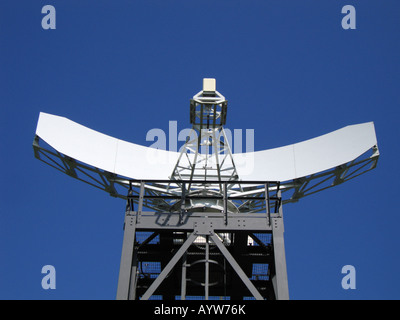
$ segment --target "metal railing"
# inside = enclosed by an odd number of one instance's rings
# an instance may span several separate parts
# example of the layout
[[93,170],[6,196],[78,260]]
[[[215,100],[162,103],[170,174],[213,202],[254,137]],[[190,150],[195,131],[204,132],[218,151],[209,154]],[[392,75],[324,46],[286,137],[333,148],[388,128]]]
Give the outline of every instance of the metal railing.
[[[241,213],[251,212],[251,209],[245,210],[246,206],[249,208],[256,202],[264,202],[267,216],[270,222],[271,214],[278,214],[281,212],[282,200],[279,181],[229,181],[207,180],[130,180],[127,198],[127,210],[134,211],[134,203],[137,203],[137,211],[139,216],[143,210],[146,200],[159,200],[162,206],[164,212],[166,203],[170,203],[170,209],[175,205],[180,202],[180,209],[175,211],[180,217],[180,222],[188,211],[186,204],[186,200],[195,200],[198,202],[204,200],[205,206],[211,199],[223,204],[219,206],[226,225],[229,211],[228,202],[237,204],[241,209]],[[165,185],[169,186],[168,191],[165,191]],[[191,186],[191,190],[187,190],[187,186]],[[158,189],[157,186],[164,186]],[[205,193],[198,192],[203,190]]]

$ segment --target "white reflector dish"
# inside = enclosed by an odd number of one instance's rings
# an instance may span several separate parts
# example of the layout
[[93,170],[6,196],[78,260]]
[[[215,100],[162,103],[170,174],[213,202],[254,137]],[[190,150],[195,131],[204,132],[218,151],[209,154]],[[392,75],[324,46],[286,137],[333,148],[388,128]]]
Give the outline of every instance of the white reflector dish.
[[66,118],[45,113],[40,113],[36,133],[37,137],[38,136],[53,148],[62,154],[89,165],[124,177],[135,179],[169,179],[180,153],[156,149],[147,147],[117,139],[93,130],[72,121]]
[[[131,143],[111,137],[88,128],[62,117],[44,113],[40,113],[36,134],[54,149],[64,155],[96,168],[124,177],[135,179],[146,179],[165,180],[169,179],[180,154],[176,152],[155,149]],[[242,154],[232,154],[239,176],[239,180],[246,181],[289,181],[328,170],[353,161],[377,145],[374,123],[370,122],[346,127],[310,140],[278,148]]]
[[233,158],[235,162],[239,176],[244,181],[286,181],[307,176],[328,170],[350,162],[354,160],[377,145],[377,141],[373,122],[348,126],[324,135],[298,143],[278,148],[242,154],[233,154]]

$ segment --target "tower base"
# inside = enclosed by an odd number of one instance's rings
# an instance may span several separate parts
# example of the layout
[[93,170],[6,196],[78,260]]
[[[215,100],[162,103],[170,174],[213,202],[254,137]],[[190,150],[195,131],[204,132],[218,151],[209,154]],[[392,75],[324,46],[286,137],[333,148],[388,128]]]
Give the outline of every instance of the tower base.
[[283,217],[280,197],[276,197],[277,209],[275,213],[233,213],[207,212],[188,212],[183,215],[169,212],[142,212],[143,201],[139,201],[139,207],[136,212],[129,205],[125,215],[124,234],[117,297],[121,300],[146,300],[150,299],[171,300],[201,299],[208,300],[289,300],[284,241]]

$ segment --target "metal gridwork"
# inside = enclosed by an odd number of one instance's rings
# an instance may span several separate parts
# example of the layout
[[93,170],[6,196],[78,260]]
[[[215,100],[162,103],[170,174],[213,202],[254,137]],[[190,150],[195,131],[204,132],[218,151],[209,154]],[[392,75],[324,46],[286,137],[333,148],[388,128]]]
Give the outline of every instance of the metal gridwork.
[[[132,185],[135,187],[132,192],[137,195],[141,183],[137,180],[132,180],[118,175],[92,166],[84,163],[65,155],[49,146],[36,135],[33,144],[33,148],[35,157],[46,164],[71,177],[81,181],[106,192],[112,196],[127,200],[128,191]],[[368,172],[376,168],[379,157],[379,152],[377,148],[372,149],[352,161],[325,171],[313,174],[300,178],[285,181],[281,181],[280,188],[282,192],[282,200],[283,204],[297,202],[302,198],[333,187],[341,184]],[[162,195],[170,191],[165,184],[158,186],[151,183],[146,183],[145,194],[154,195]],[[145,206],[154,210],[168,210],[169,208],[160,197],[159,199],[155,198],[145,198]],[[265,210],[265,202],[254,199],[247,202],[253,206],[253,210],[261,212]],[[250,186],[241,190],[237,190],[237,194],[249,191],[253,192],[255,198],[265,191],[260,188],[260,193],[254,192]],[[138,196],[132,201],[138,203]]]
[[[201,195],[192,196],[187,195],[185,199],[170,199],[166,195],[164,201],[178,200],[182,204],[194,198],[203,202],[218,200],[222,202],[222,211],[187,211],[183,205],[180,212],[142,212],[144,200],[144,187],[149,181],[140,181],[139,197],[132,193],[128,195],[117,299],[146,300],[161,296],[163,300],[182,300],[198,297],[207,300],[218,297],[222,300],[242,300],[251,297],[258,300],[271,299],[288,299],[288,292],[283,234],[282,202],[278,183],[266,182],[258,182],[266,191],[262,196],[266,208],[265,212],[251,213],[229,212],[228,201],[239,199],[209,193],[201,199]],[[190,181],[171,181],[171,184],[186,185]],[[223,190],[232,182],[220,182]],[[135,211],[133,197],[138,197]],[[165,181],[150,181],[155,184],[165,183]],[[246,196],[242,196],[240,200],[246,202]],[[272,196],[268,190],[274,190]],[[209,180],[202,182],[209,185]],[[248,184],[255,185],[255,181]]]

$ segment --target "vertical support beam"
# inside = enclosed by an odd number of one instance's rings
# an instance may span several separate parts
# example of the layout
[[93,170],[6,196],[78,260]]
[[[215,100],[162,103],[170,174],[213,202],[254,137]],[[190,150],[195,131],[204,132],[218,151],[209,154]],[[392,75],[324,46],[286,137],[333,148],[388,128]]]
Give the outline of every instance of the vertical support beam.
[[136,215],[130,213],[128,210],[125,217],[124,228],[124,233],[122,250],[120,268],[118,284],[117,293],[117,300],[129,300],[129,290],[131,281],[131,277],[133,256],[135,236],[136,222]]
[[206,235],[205,254],[205,300],[209,300],[209,237],[210,236]]
[[269,186],[269,182],[265,183],[265,200],[266,210],[268,218],[268,224],[271,225],[271,216],[270,203]]
[[136,294],[137,282],[138,272],[137,267],[138,269],[138,264],[137,249],[136,251],[134,247],[134,250],[132,262],[131,276],[129,292],[128,299],[131,300],[135,300],[136,298]]
[[179,215],[179,224],[182,224],[183,220],[183,218],[185,211],[186,188],[186,185],[184,181],[182,184],[181,191],[182,189],[181,198],[181,207]]
[[279,216],[283,219],[283,210],[282,208],[283,204],[282,199],[281,190],[279,190],[279,183],[278,186],[277,196],[279,200],[278,212]]
[[227,182],[224,182],[223,185],[223,198],[224,216],[224,222],[226,226],[228,223],[228,198],[227,191],[228,187]]
[[142,297],[141,300],[148,300],[161,283],[166,277],[178,261],[187,250],[197,237],[197,235],[193,232],[187,239],[162,271],[147,290]]
[[126,211],[134,211],[133,194],[132,186],[132,182],[130,180],[129,185],[130,185],[128,193],[127,202]]
[[[220,142],[221,144],[220,138],[217,142],[216,134],[215,134],[218,129],[217,129],[215,125],[216,117],[216,105],[214,105],[213,127],[212,146],[213,149],[215,149],[211,151],[214,152],[215,156],[216,163],[217,169],[218,181],[222,181],[221,176],[220,163],[219,159],[220,149]],[[220,182],[220,191],[222,187],[222,186]]]
[[[284,230],[282,208],[282,201],[279,206],[278,216],[272,218],[272,237],[274,256],[275,270],[275,274],[272,279],[272,282],[275,294],[275,298],[278,300],[288,300],[289,298],[287,272],[285,252],[284,239]],[[282,196],[281,195],[281,191],[278,192],[278,197]]]
[[226,248],[225,246],[216,235],[215,233],[212,233],[211,236],[212,239],[226,259],[231,265],[240,278],[244,283],[251,293],[256,299],[257,300],[264,300],[263,296],[262,296],[253,284],[239,265],[230,253]]
[[186,294],[187,276],[186,278],[187,270],[187,253],[185,252],[182,259],[182,266],[181,285],[181,300],[186,300]]
[[138,204],[137,219],[136,223],[140,223],[140,220],[143,208],[144,194],[145,190],[144,186],[144,182],[142,180],[140,184],[139,200]]

